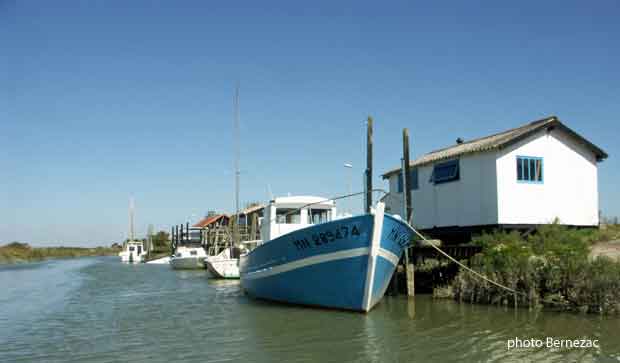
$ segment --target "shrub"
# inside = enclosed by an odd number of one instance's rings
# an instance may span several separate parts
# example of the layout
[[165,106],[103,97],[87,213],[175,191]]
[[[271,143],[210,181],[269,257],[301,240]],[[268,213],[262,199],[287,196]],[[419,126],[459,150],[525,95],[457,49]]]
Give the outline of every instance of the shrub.
[[604,313],[620,313],[620,263],[606,258],[599,258],[593,261],[588,261],[589,245],[599,237],[597,230],[580,230],[572,229],[556,224],[540,226],[536,232],[524,237],[516,232],[496,232],[481,235],[472,242],[483,247],[482,252],[472,258],[471,264],[472,268],[494,281],[520,292],[517,296],[486,281],[466,271],[461,270],[452,284],[455,297],[461,300],[483,303],[500,304],[514,303],[515,297],[519,305],[537,306],[541,304],[552,308]]

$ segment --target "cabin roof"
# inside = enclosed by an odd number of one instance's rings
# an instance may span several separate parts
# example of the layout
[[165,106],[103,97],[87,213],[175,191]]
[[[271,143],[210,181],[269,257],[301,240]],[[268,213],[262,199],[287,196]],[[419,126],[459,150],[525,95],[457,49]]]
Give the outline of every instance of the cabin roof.
[[218,221],[223,218],[228,218],[228,216],[223,214],[219,214],[221,215],[217,215],[205,217],[193,225],[192,226],[192,227],[196,227],[203,228],[208,226]]
[[[484,137],[462,142],[451,146],[430,152],[409,163],[411,167],[421,166],[433,163],[437,161],[455,158],[463,155],[489,151],[504,148],[520,141],[543,129],[551,130],[555,128],[561,129],[578,142],[588,148],[596,155],[597,161],[602,161],[608,157],[607,153],[565,125],[555,116],[551,116],[546,118],[534,121],[519,127]],[[400,172],[401,168],[399,167],[390,170],[381,176],[386,179],[392,175]]]
[[277,204],[288,205],[297,205],[301,206],[309,204],[328,205],[332,206],[335,204],[333,200],[328,200],[327,198],[314,196],[289,196],[285,197],[278,197],[270,202],[279,205]]
[[243,214],[245,215],[250,214],[254,212],[258,211],[264,208],[266,206],[262,205],[254,205],[256,206],[251,206],[240,211],[239,214]]

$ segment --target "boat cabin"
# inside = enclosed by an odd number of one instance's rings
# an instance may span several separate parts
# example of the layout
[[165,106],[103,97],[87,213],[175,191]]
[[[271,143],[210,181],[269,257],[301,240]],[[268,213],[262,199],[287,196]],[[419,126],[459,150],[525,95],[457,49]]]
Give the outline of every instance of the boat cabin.
[[143,250],[143,243],[141,242],[133,241],[127,243],[127,250],[130,254],[132,253],[137,256],[139,256],[142,254]]
[[143,262],[147,253],[146,249],[145,249],[142,241],[130,241],[126,242],[123,250],[119,254],[122,262]]
[[270,201],[268,205],[264,207],[264,216],[261,225],[261,235],[262,241],[266,242],[285,234],[317,224],[324,223],[335,219],[336,213],[335,201],[331,200],[327,201],[325,198],[313,196],[289,196],[287,197],[280,197]]

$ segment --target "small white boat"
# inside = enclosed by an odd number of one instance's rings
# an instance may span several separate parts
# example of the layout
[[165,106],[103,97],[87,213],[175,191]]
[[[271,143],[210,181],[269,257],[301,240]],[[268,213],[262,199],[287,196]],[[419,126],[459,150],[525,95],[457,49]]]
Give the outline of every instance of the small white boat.
[[145,250],[143,242],[134,239],[134,201],[132,196],[129,203],[129,237],[127,241],[123,244],[123,250],[119,254],[121,262],[128,263],[140,263],[144,262],[148,251]]
[[118,254],[121,258],[121,262],[128,263],[140,263],[144,262],[147,253],[144,248],[143,242],[139,241],[129,241],[125,244],[125,248]]
[[235,259],[234,248],[226,248],[216,256],[209,256],[204,259],[204,263],[209,272],[213,275],[214,278],[227,279],[239,279],[239,265],[238,267],[239,259],[237,255]]
[[207,256],[206,252],[202,246],[182,246],[184,245],[176,247],[175,253],[170,259],[170,264],[173,269],[205,269],[204,260]]

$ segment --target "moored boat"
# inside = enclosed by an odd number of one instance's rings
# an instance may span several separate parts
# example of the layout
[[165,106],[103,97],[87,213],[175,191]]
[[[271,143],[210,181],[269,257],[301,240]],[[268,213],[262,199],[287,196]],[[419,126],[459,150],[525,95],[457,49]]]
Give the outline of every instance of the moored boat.
[[170,259],[170,264],[173,269],[205,269],[204,260],[207,255],[204,249],[201,245],[196,246],[190,245],[182,245],[177,247],[174,254]]
[[240,258],[240,276],[243,289],[251,296],[288,303],[368,312],[381,300],[404,249],[409,245],[413,230],[399,218],[384,214],[384,204],[380,202],[371,213],[360,216],[337,218],[335,203],[315,197],[287,197],[274,199],[266,208],[264,222],[260,229],[264,242]]
[[143,242],[139,241],[130,241],[126,242],[123,250],[118,254],[121,258],[121,262],[128,263],[140,263],[144,262],[147,253],[143,246]]
[[224,249],[218,254],[214,256],[209,256],[204,259],[205,266],[214,278],[225,279],[239,279],[239,255],[238,248],[229,247]]
[[134,239],[134,212],[135,206],[133,197],[131,197],[129,203],[129,238],[123,244],[123,250],[119,254],[121,262],[128,263],[141,263],[145,261],[146,256],[148,252],[144,247],[144,243],[140,241]]

